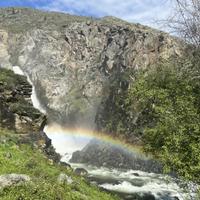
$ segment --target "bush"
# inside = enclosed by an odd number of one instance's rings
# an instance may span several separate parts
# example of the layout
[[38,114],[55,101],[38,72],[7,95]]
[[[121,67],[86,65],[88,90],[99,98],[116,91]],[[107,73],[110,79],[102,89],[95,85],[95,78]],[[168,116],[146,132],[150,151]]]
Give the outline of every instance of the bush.
[[169,62],[170,63],[161,64],[148,72],[140,75],[136,82],[133,84],[128,93],[128,96],[126,101],[128,106],[127,110],[130,110],[130,113],[140,113],[140,119],[144,120],[141,126],[140,122],[136,121],[136,127],[143,127],[141,133],[145,151],[151,153],[165,164],[165,170],[170,171],[171,170],[177,172],[180,176],[200,183],[200,151],[199,147],[200,141],[200,124],[199,101],[200,97],[199,90],[196,89],[200,82],[196,80],[194,81],[190,74],[185,73],[186,66],[176,66],[181,64],[180,63],[175,65]]

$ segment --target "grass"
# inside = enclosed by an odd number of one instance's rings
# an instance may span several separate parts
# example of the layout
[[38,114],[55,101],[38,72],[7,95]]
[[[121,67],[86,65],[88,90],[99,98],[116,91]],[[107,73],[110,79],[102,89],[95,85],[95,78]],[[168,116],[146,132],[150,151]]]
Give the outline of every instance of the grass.
[[[4,129],[0,129],[0,175],[6,174],[13,173],[25,174],[31,177],[31,182],[26,183],[22,185],[5,188],[0,190],[0,200],[5,200],[61,200],[113,200],[118,198],[99,190],[100,189],[92,185],[85,181],[83,177],[76,176],[72,170],[58,164],[52,164],[52,162],[42,154],[40,150],[34,147],[29,144],[20,144],[19,136],[13,132]],[[58,183],[57,179],[60,173],[65,173],[73,179],[73,184],[62,184]]]

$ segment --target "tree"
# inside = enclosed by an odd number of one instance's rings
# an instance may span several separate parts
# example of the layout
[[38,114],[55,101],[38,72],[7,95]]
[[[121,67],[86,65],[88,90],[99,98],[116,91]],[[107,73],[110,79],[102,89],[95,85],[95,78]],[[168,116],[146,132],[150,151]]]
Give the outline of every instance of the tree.
[[199,48],[200,46],[200,0],[172,0],[172,3],[176,3],[175,4],[174,14],[168,19],[168,24],[170,28],[171,29],[183,38],[190,43],[194,44],[195,46]]
[[150,152],[164,164],[166,171],[174,171],[179,175],[187,179],[200,183],[200,151],[199,147],[200,141],[200,117],[199,104],[200,94],[196,87],[197,82],[189,78],[189,74],[181,73],[178,66],[174,66],[170,63],[165,63],[149,71],[146,75],[142,74],[131,87],[128,93],[128,100],[129,110],[135,113],[135,108],[141,110],[141,118],[145,119],[146,123],[143,123],[143,133],[142,135],[145,151]]

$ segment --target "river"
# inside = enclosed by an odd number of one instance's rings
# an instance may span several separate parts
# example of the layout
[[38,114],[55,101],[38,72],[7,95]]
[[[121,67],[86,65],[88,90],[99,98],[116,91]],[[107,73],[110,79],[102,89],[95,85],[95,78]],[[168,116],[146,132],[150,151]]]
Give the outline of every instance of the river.
[[70,164],[74,169],[79,168],[83,168],[87,170],[88,174],[86,178],[93,184],[97,185],[101,188],[112,193],[117,194],[124,200],[181,200],[194,199],[195,193],[192,192],[191,189],[185,189],[185,187],[181,187],[184,185],[178,179],[162,174],[150,173],[138,170],[125,170],[113,168],[97,167],[90,165],[78,163],[70,163],[69,161],[74,151],[81,150],[88,143],[90,139],[76,136],[72,136],[59,133],[55,134],[47,131],[48,137],[52,139],[53,144],[58,153],[62,154],[62,161]]

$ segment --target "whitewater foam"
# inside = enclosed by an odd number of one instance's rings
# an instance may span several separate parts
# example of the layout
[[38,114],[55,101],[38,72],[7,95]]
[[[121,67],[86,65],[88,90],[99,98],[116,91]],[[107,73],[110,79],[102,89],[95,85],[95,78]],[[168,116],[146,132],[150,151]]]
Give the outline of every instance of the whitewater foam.
[[26,76],[27,77],[27,81],[31,84],[32,88],[31,100],[33,104],[34,108],[38,109],[41,113],[46,114],[46,111],[42,106],[37,96],[35,87],[33,83],[27,73],[23,72],[21,68],[18,66],[13,66],[12,68],[14,73],[20,75]]
[[[123,193],[132,194],[136,193],[141,194],[149,193],[153,195],[158,199],[162,196],[167,196],[172,198],[177,196],[180,200],[184,200],[187,195],[188,194],[184,193],[183,189],[178,186],[171,177],[165,175],[150,173],[145,172],[137,170],[133,170],[125,171],[125,172],[114,169],[98,168],[100,169],[94,169],[89,171],[90,176],[97,177],[104,177],[114,179],[120,181],[120,183],[118,184],[114,184],[106,183],[99,185],[101,187],[108,190]],[[139,186],[136,184],[138,180],[143,183]],[[134,181],[136,182],[134,185]]]
[[26,74],[28,82],[32,85],[32,91],[31,98],[34,108],[38,109],[41,113],[46,114],[46,111],[41,104],[37,96],[36,89],[33,83],[28,75]]
[[24,73],[19,66],[13,66],[13,71],[15,74],[22,75],[26,75]]

